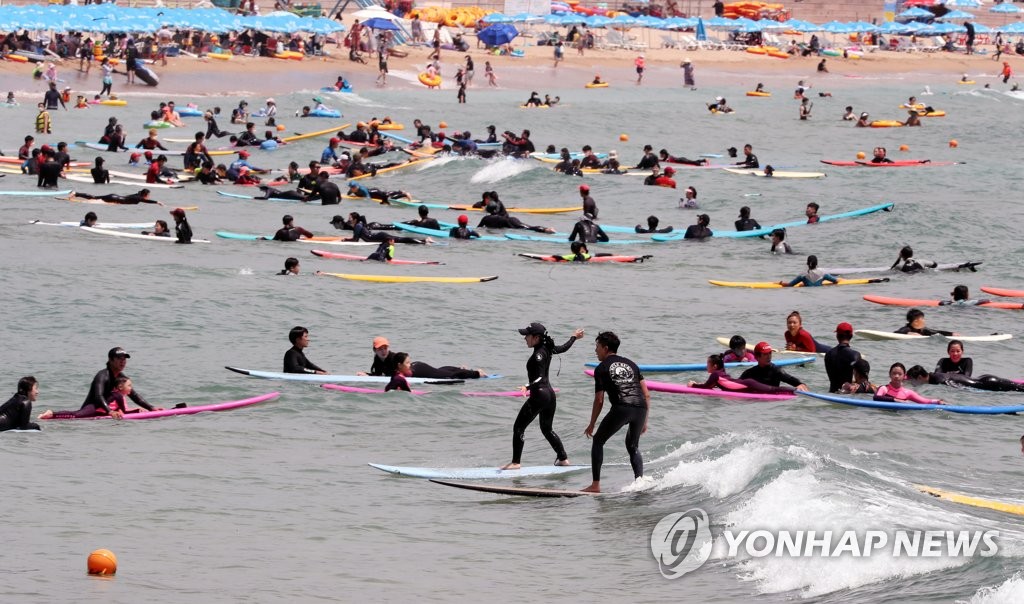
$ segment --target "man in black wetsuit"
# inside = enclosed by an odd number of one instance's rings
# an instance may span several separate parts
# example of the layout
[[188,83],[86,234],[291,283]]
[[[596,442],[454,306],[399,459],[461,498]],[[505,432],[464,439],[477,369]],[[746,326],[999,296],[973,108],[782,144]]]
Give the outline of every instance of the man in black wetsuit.
[[840,392],[844,384],[853,381],[853,364],[862,357],[860,353],[850,347],[850,342],[853,336],[853,328],[850,323],[842,322],[837,327],[835,331],[838,344],[825,353],[824,361],[826,370],[830,383],[830,393]]
[[807,386],[798,379],[771,363],[772,355],[772,348],[767,342],[760,342],[755,346],[754,354],[758,364],[741,373],[740,380],[752,379],[759,383],[774,387],[778,387],[783,382],[800,390],[807,391]]
[[37,187],[46,188],[58,188],[58,181],[62,171],[62,167],[56,160],[52,149],[47,148],[44,154],[44,161],[39,164],[37,182]]
[[341,193],[340,189],[337,185],[329,180],[330,174],[326,171],[321,171],[318,176],[316,187],[322,205],[335,205],[340,203]]
[[303,351],[309,344],[309,334],[307,328],[300,326],[296,326],[291,329],[289,333],[289,339],[293,346],[284,354],[283,373],[314,374],[327,374],[324,370],[307,359]]
[[910,368],[907,372],[907,379],[916,385],[926,384],[973,388],[981,390],[1005,392],[1011,391],[1024,392],[1024,384],[989,374],[973,377],[958,373],[934,372],[928,372],[922,367],[917,365]]
[[653,147],[649,144],[644,146],[643,150],[644,154],[634,169],[643,170],[650,170],[656,167],[660,167],[658,157],[653,152]]
[[449,237],[455,239],[467,239],[480,238],[480,234],[468,227],[468,215],[463,214],[458,217],[458,226],[450,228]]
[[570,235],[569,241],[575,241],[578,237],[580,241],[586,243],[605,242],[609,241],[608,235],[603,231],[599,225],[594,222],[595,218],[591,213],[584,213],[583,217],[575,224],[573,230]]
[[145,188],[136,193],[124,196],[116,194],[109,194],[98,196],[82,193],[73,192],[69,195],[69,199],[74,200],[76,197],[84,199],[98,199],[108,203],[133,205],[131,204],[150,203],[163,206],[163,203],[149,198],[150,190]]
[[598,215],[598,208],[596,202],[590,194],[590,186],[585,184],[579,186],[579,192],[582,200],[583,208],[583,212],[591,214],[596,219]]
[[40,430],[39,424],[31,422],[32,403],[37,400],[39,390],[37,380],[31,376],[26,376],[19,380],[16,394],[0,407],[0,432],[8,430]]
[[745,157],[744,161],[735,163],[734,165],[746,168],[759,168],[759,161],[756,155],[753,154],[752,148],[752,144],[745,144],[743,150]]
[[55,82],[50,82],[49,87],[44,96],[43,101],[47,110],[54,110],[58,109],[58,103],[67,112],[67,107],[59,91],[57,90]]
[[560,439],[551,426],[556,409],[556,396],[549,380],[549,368],[552,356],[568,351],[577,339],[582,338],[584,330],[578,328],[565,344],[556,346],[543,325],[535,322],[517,331],[525,337],[526,344],[533,350],[526,366],[529,381],[525,387],[529,393],[529,397],[521,408],[514,424],[512,461],[500,469],[507,470],[520,469],[521,456],[525,440],[525,431],[535,418],[540,417],[540,427],[542,433],[556,453],[555,465],[562,466],[569,465],[568,457]]
[[283,226],[275,234],[272,240],[277,241],[294,242],[303,237],[310,238],[314,236],[311,232],[301,227],[298,227],[293,224],[293,218],[290,214],[282,217]]
[[[108,360],[105,368],[97,373],[93,378],[87,397],[78,411],[64,411],[55,413],[49,410],[40,415],[40,419],[61,418],[83,418],[109,414],[116,419],[120,419],[123,415],[123,409],[110,409],[108,404],[117,378],[123,376],[130,354],[119,346],[108,350]],[[136,390],[132,389],[128,396],[136,405],[150,411],[161,410],[150,405]]]
[[420,205],[418,208],[418,213],[419,219],[405,222],[407,224],[423,228],[438,230],[440,230],[440,226],[437,220],[428,216],[429,212],[429,208],[425,205]]
[[[600,480],[603,461],[603,445],[624,426],[628,426],[626,438],[626,447],[635,478],[643,477],[643,462],[639,447],[639,438],[647,429],[647,422],[650,405],[650,395],[642,373],[634,362],[617,354],[620,340],[613,332],[601,332],[596,339],[595,352],[600,363],[594,372],[595,390],[591,420],[584,432],[587,437],[592,437],[592,484],[583,490],[587,492],[600,492]],[[602,409],[606,392],[612,408],[602,421],[595,434],[594,429]]]
[[517,218],[509,215],[501,215],[497,213],[498,209],[497,204],[489,204],[487,207],[488,214],[482,218],[478,225],[478,228],[517,229],[528,230],[543,233],[555,233],[554,229],[548,227],[527,225]]

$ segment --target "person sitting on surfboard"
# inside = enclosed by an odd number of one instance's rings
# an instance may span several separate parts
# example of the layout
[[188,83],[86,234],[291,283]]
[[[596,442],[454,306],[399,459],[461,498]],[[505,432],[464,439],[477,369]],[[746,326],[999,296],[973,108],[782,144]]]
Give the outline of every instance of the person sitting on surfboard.
[[873,156],[870,161],[875,164],[882,163],[894,163],[893,160],[887,157],[887,151],[885,147],[875,147],[873,151]]
[[725,370],[723,356],[716,354],[711,354],[707,359],[707,368],[708,378],[705,382],[701,383],[691,380],[687,384],[689,388],[710,389],[720,388],[719,383],[720,378],[732,379]]
[[16,394],[0,407],[0,432],[8,430],[40,430],[40,425],[31,422],[32,403],[36,401],[39,393],[38,381],[33,376],[26,376],[19,380]]
[[976,377],[972,377],[954,372],[949,373],[937,371],[930,373],[918,364],[907,370],[906,378],[916,385],[926,384],[979,389],[979,390],[1003,392],[1024,392],[1024,384],[996,376],[987,374]]
[[840,391],[847,394],[874,394],[877,390],[877,386],[870,382],[869,376],[870,370],[870,365],[867,360],[860,358],[852,366],[852,377],[851,381],[843,384]]
[[341,90],[349,88],[349,84],[347,80],[343,76],[339,75],[333,87],[340,91]]
[[906,317],[907,324],[894,331],[895,333],[902,334],[916,334],[924,336],[932,336],[936,335],[951,336],[958,336],[958,333],[944,330],[937,330],[926,327],[924,312],[916,308],[912,308],[907,312]]
[[713,231],[709,228],[710,218],[707,214],[698,214],[696,224],[690,225],[684,233],[684,239],[697,239],[701,240],[709,238],[713,236]]
[[411,221],[407,221],[406,224],[428,229],[440,230],[440,225],[436,219],[429,217],[429,209],[427,205],[424,204],[419,206],[417,210],[419,218]]
[[569,254],[555,257],[565,261],[580,262],[587,262],[592,257],[585,243],[580,241],[575,241],[571,243],[571,254]]
[[826,281],[834,284],[840,281],[836,277],[822,271],[818,270],[818,258],[814,255],[807,256],[807,271],[788,282],[784,281],[778,283],[784,287],[794,287],[799,284],[806,287],[821,286]]
[[539,95],[536,91],[532,91],[531,95],[524,105],[530,107],[538,107],[542,105],[542,101]]
[[[101,370],[94,376],[87,396],[80,409],[68,411],[56,411],[48,410],[39,415],[39,419],[59,419],[86,418],[101,415],[109,415],[119,420],[123,415],[121,410],[111,408],[108,402],[115,387],[115,381],[120,377],[128,378],[123,373],[131,354],[119,347],[114,347],[108,351],[108,360],[105,368]],[[122,394],[141,408],[151,411],[162,410],[152,406],[136,391],[131,386],[130,381],[126,393],[122,385]]]
[[635,226],[635,232],[641,234],[652,233],[670,233],[675,229],[671,226],[659,228],[659,220],[657,216],[652,215],[647,218],[647,227],[645,228],[639,224]]
[[764,88],[764,84],[759,82],[756,86],[754,92],[761,93],[767,93],[767,92]]
[[378,245],[377,249],[368,256],[367,256],[366,260],[372,260],[380,262],[389,262],[394,259],[395,254],[394,237],[389,236]]
[[751,352],[746,349],[746,339],[739,335],[734,335],[729,341],[729,349],[722,356],[724,362],[756,362],[756,358]]
[[904,381],[906,377],[906,367],[901,363],[897,362],[892,365],[889,370],[890,382],[878,388],[874,395],[873,400],[888,402],[912,402],[920,404],[946,404],[940,399],[929,399],[922,396],[910,389],[903,386]]
[[283,372],[295,374],[325,374],[327,372],[307,359],[304,353],[304,349],[308,346],[310,341],[308,329],[302,326],[295,326],[290,331],[288,337],[292,347],[285,353],[283,363]]
[[450,228],[449,237],[455,239],[467,239],[480,238],[480,234],[468,227],[468,215],[463,214],[458,217],[458,226]]
[[778,388],[783,382],[799,390],[806,391],[808,387],[797,378],[789,374],[771,362],[773,350],[767,342],[759,342],[754,349],[754,355],[758,365],[748,369],[741,374],[740,380],[752,380],[761,384]]
[[412,361],[408,354],[404,352],[398,352],[394,354],[394,360],[396,367],[390,381],[385,387],[385,392],[396,390],[411,392],[411,389],[405,377],[412,377]]

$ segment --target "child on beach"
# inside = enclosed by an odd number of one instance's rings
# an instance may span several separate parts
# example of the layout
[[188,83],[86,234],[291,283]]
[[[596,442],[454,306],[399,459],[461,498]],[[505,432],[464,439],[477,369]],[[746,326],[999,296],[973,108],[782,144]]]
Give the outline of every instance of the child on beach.
[[485,75],[487,79],[489,87],[497,87],[496,76],[491,65],[489,61],[485,61]]

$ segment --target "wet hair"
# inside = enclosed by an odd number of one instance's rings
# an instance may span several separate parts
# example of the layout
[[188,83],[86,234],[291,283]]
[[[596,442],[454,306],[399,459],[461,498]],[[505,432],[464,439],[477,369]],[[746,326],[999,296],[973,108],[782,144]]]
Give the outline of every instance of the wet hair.
[[286,270],[289,271],[295,267],[299,266],[299,260],[294,257],[290,257],[286,259],[284,266]]
[[418,214],[421,218],[425,218],[428,214],[429,212],[429,208],[425,205],[420,205],[418,208]]
[[778,237],[780,241],[784,241],[786,236],[786,230],[783,228],[779,229],[774,229],[769,235],[773,237]]
[[809,255],[807,258],[807,267],[812,270],[817,268],[818,264],[818,260],[816,255]]
[[119,389],[130,380],[129,376],[121,375],[114,379],[113,387],[115,390]]
[[409,354],[405,352],[396,352],[394,355],[393,360],[395,364],[397,372],[397,367],[403,363],[409,358]]
[[724,363],[722,355],[716,354],[711,354],[707,359],[711,364],[713,368],[720,370],[724,369]]
[[575,241],[571,243],[571,250],[573,254],[585,253],[589,253],[589,250],[584,242],[580,241]]
[[351,212],[348,217],[356,223],[361,223],[366,224],[366,218],[362,215],[357,212]]
[[740,348],[745,350],[746,344],[746,339],[739,335],[734,335],[729,341],[729,349],[734,350]]
[[740,217],[743,218],[749,218],[751,210],[748,206],[743,206],[740,210]]
[[807,207],[813,208],[816,212],[820,209],[820,205],[815,202],[811,202],[807,204]]
[[788,319],[793,317],[797,318],[800,322],[802,325],[802,317],[799,312],[800,311],[793,311],[787,315],[787,321],[789,320]]
[[91,220],[98,220],[98,218],[95,212],[90,211],[85,214],[84,219],[84,220],[88,221]]
[[648,228],[652,230],[657,228],[659,224],[659,220],[656,216],[652,215],[647,218]]
[[913,308],[907,312],[906,316],[906,320],[908,324],[914,321],[919,318],[924,318],[924,312],[917,308]]
[[157,225],[158,224],[165,230],[163,231],[168,231],[169,229],[167,222],[164,220],[160,219],[155,221]]
[[102,165],[105,161],[103,157],[96,157],[95,160],[95,166],[98,167],[102,166]]
[[963,352],[964,348],[964,345],[962,341],[957,339],[953,339],[948,342],[947,347],[947,354],[950,350],[954,345],[958,345]]
[[929,374],[923,367],[919,365],[915,365],[906,371],[906,377],[913,380],[918,379],[927,378]]
[[700,214],[697,218],[697,224],[703,226],[708,226],[710,223],[710,217],[706,214]]
[[901,259],[908,259],[913,257],[913,251],[910,245],[901,248],[899,255]]
[[297,340],[308,333],[308,329],[304,327],[300,326],[294,326],[290,331],[288,336],[290,343],[295,344]]
[[612,353],[617,353],[620,344],[620,340],[614,332],[609,331],[605,331],[599,333],[595,339],[596,342],[607,348]]
[[852,367],[855,372],[859,373],[866,378],[868,378],[870,371],[870,364],[866,359],[860,358],[852,364]]
[[967,300],[969,297],[969,291],[967,285],[958,285],[954,287],[952,292],[952,296],[954,300]]
[[35,377],[31,376],[26,376],[19,379],[17,386],[17,394],[27,395],[31,390],[38,382]]
[[891,373],[893,369],[897,368],[897,367],[903,370],[906,375],[906,368],[901,362],[897,362],[895,363],[894,363],[890,366],[889,371]]

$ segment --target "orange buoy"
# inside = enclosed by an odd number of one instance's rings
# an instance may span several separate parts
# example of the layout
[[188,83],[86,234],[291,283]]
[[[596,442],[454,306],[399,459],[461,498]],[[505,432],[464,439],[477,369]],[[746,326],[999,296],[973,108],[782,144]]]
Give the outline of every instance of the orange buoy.
[[958,146],[958,141],[955,139],[951,139],[948,144],[950,148],[957,148]]
[[905,144],[903,144],[899,146],[899,151],[904,151],[902,152],[909,151],[909,146]]
[[446,122],[442,121],[440,121],[438,127],[443,129],[448,127],[448,125]]
[[866,155],[864,151],[861,151],[857,152],[856,157],[859,161],[860,160],[866,159]]
[[90,575],[112,575],[116,574],[117,568],[117,560],[115,554],[109,550],[105,549],[99,549],[90,553],[87,562],[87,570]]
[[619,140],[623,142],[627,142],[629,140],[629,136],[626,134],[624,133],[619,135]]
[[283,131],[286,129],[284,124],[277,124],[276,128],[278,132],[279,131]]

